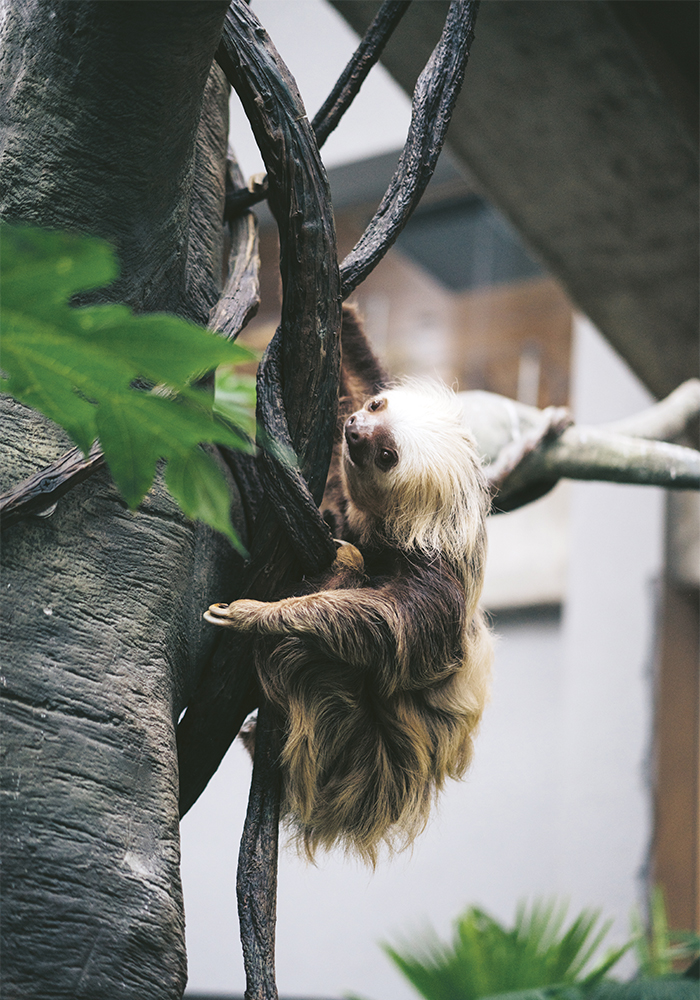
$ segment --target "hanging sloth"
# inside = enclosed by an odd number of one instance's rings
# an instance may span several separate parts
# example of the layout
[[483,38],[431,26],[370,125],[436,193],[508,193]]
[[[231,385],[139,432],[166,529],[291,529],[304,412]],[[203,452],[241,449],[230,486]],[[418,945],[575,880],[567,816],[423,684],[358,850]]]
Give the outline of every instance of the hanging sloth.
[[310,859],[318,849],[339,845],[374,865],[383,841],[395,849],[407,846],[426,824],[431,804],[447,778],[460,778],[471,760],[473,739],[487,696],[492,653],[490,636],[477,605],[482,588],[485,554],[485,519],[490,500],[473,440],[461,424],[461,410],[454,393],[440,385],[411,380],[391,386],[368,345],[356,314],[347,306],[343,315],[340,438],[336,445],[323,503],[324,515],[338,541],[337,559],[326,574],[307,582],[297,595],[268,603],[245,599],[211,606],[204,616],[209,622],[257,634],[256,667],[263,694],[284,716],[282,810]]

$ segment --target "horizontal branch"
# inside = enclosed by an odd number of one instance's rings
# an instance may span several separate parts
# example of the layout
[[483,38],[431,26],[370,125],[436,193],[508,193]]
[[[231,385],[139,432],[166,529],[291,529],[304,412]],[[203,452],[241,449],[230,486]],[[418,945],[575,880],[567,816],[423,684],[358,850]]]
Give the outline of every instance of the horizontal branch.
[[608,424],[601,428],[612,433],[628,435],[632,437],[671,441],[681,436],[687,429],[690,423],[700,415],[700,379],[694,378],[683,383],[666,398],[648,409],[631,417]]
[[528,456],[506,481],[509,490],[515,489],[522,481],[555,478],[565,478],[660,486],[670,489],[700,489],[700,451],[661,441],[623,435],[588,427],[571,426],[555,441],[546,441]]
[[694,379],[683,384],[666,399],[638,414],[616,423],[594,427],[575,425],[565,419],[566,412],[557,408],[541,410],[495,394],[479,391],[460,393],[464,422],[473,433],[486,466],[486,472],[494,494],[494,508],[504,512],[525,505],[547,492],[562,478],[661,486],[667,489],[700,489],[700,452],[662,439],[680,437],[700,413],[700,380]]

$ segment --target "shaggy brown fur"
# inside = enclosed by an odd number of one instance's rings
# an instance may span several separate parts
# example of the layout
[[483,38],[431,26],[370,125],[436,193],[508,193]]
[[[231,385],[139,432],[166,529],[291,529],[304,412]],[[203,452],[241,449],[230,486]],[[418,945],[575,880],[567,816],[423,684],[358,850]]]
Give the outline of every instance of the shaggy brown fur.
[[[460,778],[471,759],[473,735],[486,701],[491,655],[490,639],[477,605],[483,577],[487,492],[472,440],[461,426],[459,408],[452,393],[442,387],[411,383],[377,392],[385,376],[367,346],[355,316],[345,311],[343,334],[343,435],[335,455],[324,501],[325,515],[340,539],[337,558],[327,575],[307,583],[304,593],[269,603],[246,600],[211,607],[204,617],[213,623],[259,633],[256,664],[264,695],[284,713],[286,728],[282,758],[285,794],[283,809],[310,858],[318,848],[341,844],[374,865],[381,842],[405,847],[425,825],[432,800],[447,777]],[[356,413],[357,395],[368,388],[372,395]]]

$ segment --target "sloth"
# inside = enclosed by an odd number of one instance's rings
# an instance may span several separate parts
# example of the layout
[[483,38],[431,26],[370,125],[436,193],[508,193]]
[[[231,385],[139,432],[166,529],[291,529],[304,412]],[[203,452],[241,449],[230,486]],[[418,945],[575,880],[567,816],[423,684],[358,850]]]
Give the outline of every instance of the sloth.
[[209,622],[256,634],[256,669],[263,693],[285,721],[280,764],[283,776],[282,812],[308,858],[336,844],[374,866],[382,843],[392,850],[406,848],[426,824],[431,805],[447,778],[461,778],[471,760],[474,736],[487,698],[491,659],[491,639],[478,605],[485,562],[485,519],[490,499],[473,440],[461,423],[461,410],[454,393],[441,385],[413,380],[390,384],[369,347],[356,314],[345,306],[343,321],[340,426],[323,503],[323,513],[337,538],[337,558],[327,573],[306,582],[295,595],[268,603],[245,599],[211,606],[204,616]]

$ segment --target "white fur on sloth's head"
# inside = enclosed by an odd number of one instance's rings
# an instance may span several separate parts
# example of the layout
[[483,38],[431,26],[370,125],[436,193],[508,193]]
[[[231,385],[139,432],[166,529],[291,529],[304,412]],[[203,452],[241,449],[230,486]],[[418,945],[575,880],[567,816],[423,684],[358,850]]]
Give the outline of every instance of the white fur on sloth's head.
[[488,505],[487,490],[473,439],[462,423],[461,407],[454,393],[439,383],[416,380],[406,380],[367,400],[362,409],[352,416],[379,438],[376,448],[395,457],[393,465],[383,469],[380,460],[353,462],[347,436],[343,444],[343,468],[345,483],[350,500],[348,514],[350,524],[367,543],[378,533],[405,550],[419,549],[427,553],[441,553],[457,564],[476,555],[483,546],[484,520]]

